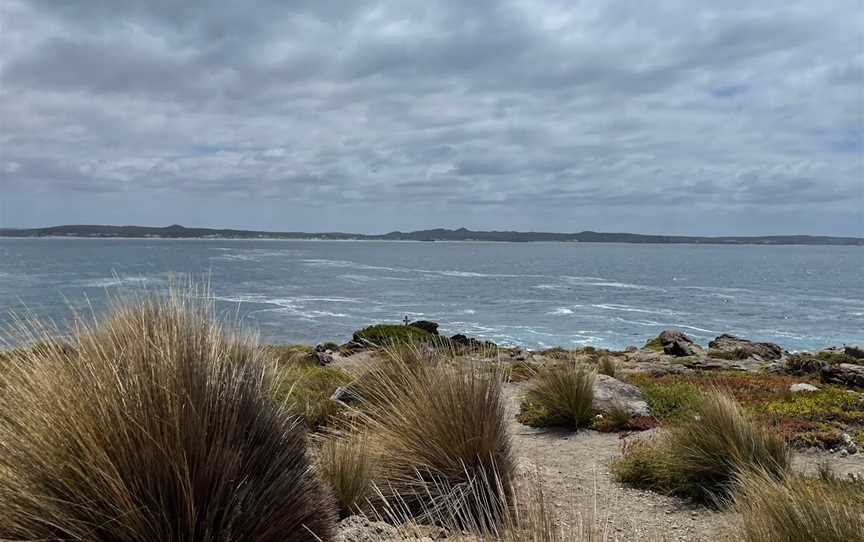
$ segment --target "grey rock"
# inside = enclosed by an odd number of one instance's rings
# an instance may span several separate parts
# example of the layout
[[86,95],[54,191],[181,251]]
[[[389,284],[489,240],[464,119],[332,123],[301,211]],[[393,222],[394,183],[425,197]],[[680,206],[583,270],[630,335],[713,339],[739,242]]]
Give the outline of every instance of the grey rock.
[[838,365],[826,365],[821,370],[821,377],[823,382],[837,384],[849,387],[859,387],[864,388],[864,366],[843,363]]
[[749,357],[758,357],[764,360],[776,360],[781,358],[785,351],[778,345],[774,343],[764,342],[756,342],[727,334],[722,334],[709,343],[709,347],[716,350],[731,352],[738,351],[742,352]]
[[789,386],[789,391],[793,393],[801,393],[814,392],[819,390],[819,388],[813,385],[806,383],[796,383]]
[[665,330],[657,336],[663,348],[664,354],[678,357],[694,356],[698,354],[701,348],[682,332],[677,330]]
[[315,348],[313,352],[320,366],[325,366],[330,364],[334,362],[334,358],[331,351],[327,350],[324,346],[319,344]]
[[650,416],[650,409],[647,403],[642,398],[640,390],[634,386],[627,384],[607,375],[597,374],[593,388],[594,394],[592,406],[597,411],[607,411],[615,405],[623,406],[634,416]]
[[439,335],[438,330],[439,324],[435,322],[426,320],[420,320],[409,323],[409,326],[417,328],[428,332],[434,335]]

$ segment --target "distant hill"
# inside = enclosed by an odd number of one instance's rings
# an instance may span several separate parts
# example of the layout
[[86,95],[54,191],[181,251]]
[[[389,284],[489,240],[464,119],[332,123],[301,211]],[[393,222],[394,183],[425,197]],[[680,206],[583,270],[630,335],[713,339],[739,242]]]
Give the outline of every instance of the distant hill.
[[845,245],[864,246],[864,238],[797,235],[787,236],[731,236],[715,237],[648,235],[628,233],[607,233],[588,231],[576,233],[526,232],[508,231],[474,231],[463,228],[454,230],[446,229],[436,229],[407,232],[396,231],[380,235],[369,235],[339,232],[310,233],[306,232],[276,232],[226,229],[192,228],[175,225],[162,228],[133,226],[80,225],[61,226],[31,229],[0,229],[0,237],[75,237],[98,238],[176,238],[251,239],[308,239],[331,240],[388,240],[411,241],[488,241],[511,242],[554,242],[672,244],[748,244],[771,245]]

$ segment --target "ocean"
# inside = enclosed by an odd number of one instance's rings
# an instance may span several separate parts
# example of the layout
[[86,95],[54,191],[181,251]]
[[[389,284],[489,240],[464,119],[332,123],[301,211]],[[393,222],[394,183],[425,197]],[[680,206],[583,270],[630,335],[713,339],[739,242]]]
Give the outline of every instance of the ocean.
[[702,344],[722,333],[775,342],[791,350],[817,349],[829,345],[864,342],[864,251],[861,247],[801,246],[634,245],[626,244],[442,242],[162,240],[158,239],[0,239],[0,326],[7,327],[16,312],[67,325],[73,312],[101,314],[110,298],[143,288],[164,289],[173,277],[187,275],[210,284],[221,316],[259,331],[263,341],[276,343],[344,341],[357,329],[376,322],[399,322],[405,317],[438,321],[444,334],[464,333],[504,344],[530,348],[594,346],[612,348],[640,345],[665,328],[679,328]]

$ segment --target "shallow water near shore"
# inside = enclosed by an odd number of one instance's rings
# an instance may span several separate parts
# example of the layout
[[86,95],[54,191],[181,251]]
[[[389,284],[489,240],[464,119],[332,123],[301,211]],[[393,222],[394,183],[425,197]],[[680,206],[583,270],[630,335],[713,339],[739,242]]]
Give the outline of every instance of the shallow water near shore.
[[9,322],[8,311],[33,314],[63,325],[73,310],[101,312],[109,296],[132,288],[165,288],[173,274],[187,274],[210,281],[220,312],[258,329],[266,342],[314,342],[347,340],[355,329],[377,322],[397,322],[404,316],[439,321],[444,333],[465,333],[507,344],[517,344],[531,348],[590,345],[613,348],[638,345],[665,328],[678,327],[703,344],[722,332],[776,342],[791,350],[817,349],[827,345],[864,342],[864,251],[860,247],[583,244],[574,243],[386,242],[65,239],[0,239],[0,324]]

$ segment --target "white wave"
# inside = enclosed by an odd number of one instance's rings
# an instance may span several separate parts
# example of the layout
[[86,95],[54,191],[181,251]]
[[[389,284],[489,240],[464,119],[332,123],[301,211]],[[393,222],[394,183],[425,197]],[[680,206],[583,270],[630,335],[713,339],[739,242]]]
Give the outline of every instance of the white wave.
[[322,317],[347,318],[350,315],[342,313],[337,313],[326,311],[312,310],[314,311],[308,311],[304,313],[305,316],[313,318]]
[[80,284],[84,287],[95,288],[104,288],[127,285],[143,284],[155,280],[147,277],[114,277],[110,278],[106,277],[106,278],[95,279],[82,281]]
[[548,314],[555,315],[569,315],[574,313],[574,311],[568,308],[560,307],[559,307],[548,313]]
[[679,316],[686,313],[683,313],[666,309],[648,309],[630,306],[631,305],[615,304],[592,304],[591,307],[607,310],[642,313],[647,314],[655,314],[673,316]]
[[612,281],[605,281],[601,282],[587,282],[583,284],[594,286],[607,287],[616,288],[630,289],[647,290],[663,290],[660,288],[635,284],[618,282]]
[[544,290],[563,290],[568,288],[567,286],[559,284],[541,284],[532,286],[532,288]]
[[345,268],[372,270],[380,270],[396,272],[405,272],[409,270],[383,266],[376,266],[358,263],[350,261],[344,260],[312,259],[305,259],[301,262],[309,266]]
[[226,254],[214,257],[213,260],[234,261],[250,261],[257,262],[261,259],[259,256],[250,254],[235,253],[233,254]]
[[458,311],[458,313],[459,314],[467,315],[476,314],[476,311],[472,309],[465,309]]

